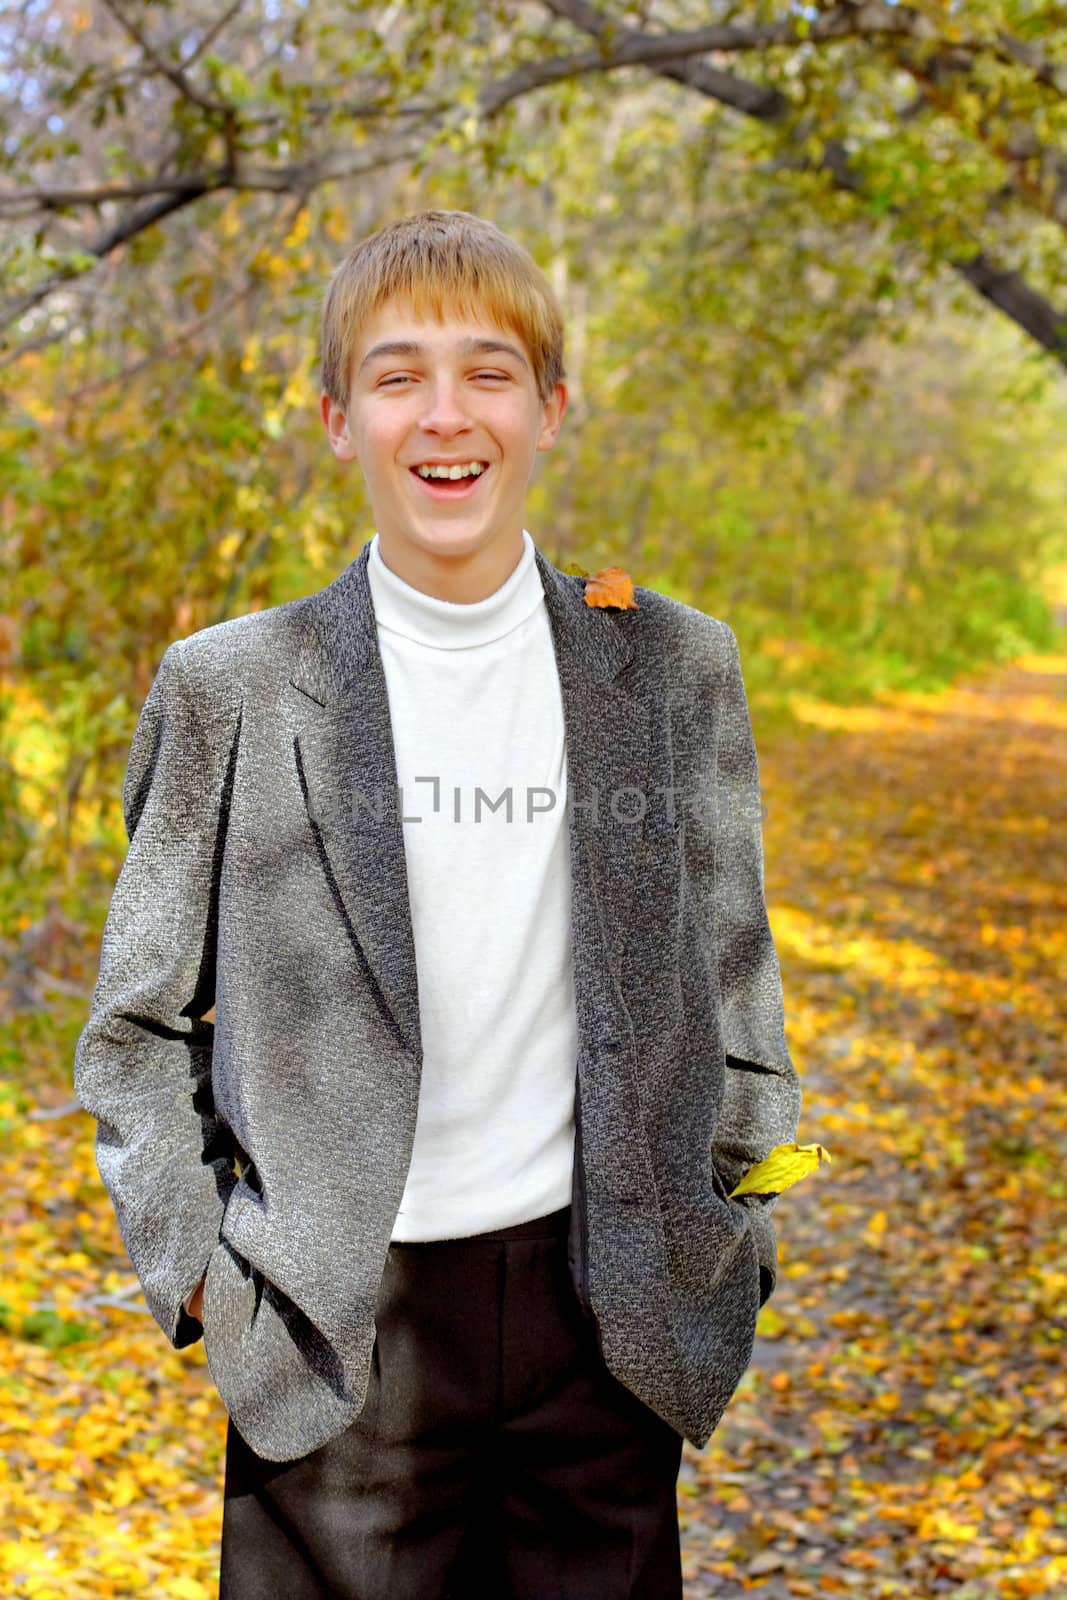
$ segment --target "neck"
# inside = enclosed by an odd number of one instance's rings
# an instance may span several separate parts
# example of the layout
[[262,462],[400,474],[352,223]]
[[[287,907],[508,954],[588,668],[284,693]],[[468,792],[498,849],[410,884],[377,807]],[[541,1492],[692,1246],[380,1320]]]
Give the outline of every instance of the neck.
[[402,538],[379,530],[379,550],[384,564],[407,584],[427,595],[456,604],[471,604],[486,599],[501,587],[516,569],[523,553],[523,537],[521,528],[514,535],[477,550],[451,555],[429,551]]

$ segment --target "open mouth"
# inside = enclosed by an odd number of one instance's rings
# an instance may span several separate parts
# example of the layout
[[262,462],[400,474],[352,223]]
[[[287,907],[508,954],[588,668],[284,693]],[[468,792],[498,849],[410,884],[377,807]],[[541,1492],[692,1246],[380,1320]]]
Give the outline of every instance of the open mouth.
[[414,468],[408,470],[420,489],[431,498],[442,502],[463,500],[475,494],[479,487],[490,474],[492,467],[487,465],[480,474],[457,479],[432,478],[428,479],[421,477]]

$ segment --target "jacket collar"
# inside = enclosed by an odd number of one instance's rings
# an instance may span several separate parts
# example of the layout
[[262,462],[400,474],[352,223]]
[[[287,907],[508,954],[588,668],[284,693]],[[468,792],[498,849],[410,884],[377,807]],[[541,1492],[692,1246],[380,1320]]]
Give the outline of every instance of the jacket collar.
[[[313,597],[311,613],[290,682],[326,709],[340,704],[354,679],[380,659],[374,610],[367,572],[370,544],[368,539],[360,553],[334,581]],[[576,663],[584,678],[608,684],[626,669],[635,653],[624,624],[620,627],[604,608],[590,608],[585,604],[583,580],[558,569],[535,544],[535,558],[542,581],[559,667]]]
[[[337,578],[309,600],[300,644],[286,689],[285,712],[296,770],[318,847],[355,944],[399,1044],[421,1063],[417,976],[387,689],[367,574],[369,542]],[[593,1048],[605,1029],[617,1031],[622,997],[617,986],[642,825],[618,821],[612,808],[613,793],[626,789],[647,793],[650,729],[655,708],[640,669],[640,610],[617,612],[586,606],[582,578],[563,573],[534,546],[555,650],[565,721],[575,974],[580,1024]],[[620,798],[620,813],[633,802]]]

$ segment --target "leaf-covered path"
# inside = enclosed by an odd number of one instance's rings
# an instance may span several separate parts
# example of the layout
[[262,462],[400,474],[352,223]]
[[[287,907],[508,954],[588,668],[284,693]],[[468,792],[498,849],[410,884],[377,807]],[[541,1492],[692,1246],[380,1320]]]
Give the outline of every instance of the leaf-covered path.
[[[761,751],[769,903],[785,977],[788,1039],[806,1092],[799,1140],[826,1144],[834,1160],[788,1193],[778,1207],[781,1260],[777,1291],[761,1314],[753,1364],[705,1452],[685,1451],[679,1497],[689,1600],[839,1595],[1002,1600],[1067,1593],[1065,1310],[1064,1213],[1067,1112],[1061,1091],[1064,913],[1065,661],[1014,665],[938,699],[895,698],[880,709],[831,714],[812,706],[810,731]],[[64,1111],[55,1073],[33,1093],[8,1078],[0,1102],[3,1285],[0,1289],[0,1593],[49,1600],[215,1600],[225,1413],[210,1381],[202,1344],[174,1353],[144,1309],[95,1170],[90,1119]]]
[[988,1600],[1067,1593],[1067,1321],[1067,1108],[1062,1091],[1067,763],[1067,660],[1016,662],[939,698],[895,696],[878,709],[838,713],[812,707],[815,730],[761,753],[769,906],[784,975],[789,1043],[805,1090],[799,1142],[822,1142],[834,1158],[778,1202],[781,1269],[775,1294],[761,1313],[753,1364],[707,1450],[685,1452],[680,1495],[689,1600],[843,1594]]

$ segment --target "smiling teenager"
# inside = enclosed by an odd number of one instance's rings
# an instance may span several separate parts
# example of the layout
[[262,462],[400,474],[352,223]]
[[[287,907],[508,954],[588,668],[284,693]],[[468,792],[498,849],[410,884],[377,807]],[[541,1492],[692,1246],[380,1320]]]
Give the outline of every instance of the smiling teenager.
[[683,1438],[705,1445],[751,1357],[757,1313],[776,1281],[775,1197],[729,1193],[743,1171],[796,1133],[801,1095],[783,1032],[781,981],[763,897],[759,778],[736,641],[727,624],[640,585],[629,610],[588,606],[582,580],[549,562],[523,523],[537,455],[554,447],[567,407],[561,308],[531,255],[491,223],[463,211],[428,211],[393,221],[355,246],[332,273],[322,305],[322,423],[337,463],[361,471],[376,531],[322,591],[213,625],[168,645],[137,725],[122,797],[130,847],[108,913],[90,1019],[76,1046],[75,1087],[99,1126],[96,1157],[149,1308],[176,1349],[203,1336],[209,1371],[228,1412],[219,1600],[679,1600],[682,1588],[676,1493]]
[[551,364],[542,362],[539,370],[521,335],[502,323],[495,306],[478,306],[457,280],[453,303],[443,298],[434,317],[424,299],[417,305],[402,291],[368,314],[353,342],[350,377],[344,406],[324,391],[320,409],[334,455],[342,462],[359,462],[371,502],[383,560],[391,570],[416,589],[454,603],[473,603],[495,592],[513,571],[522,555],[525,503],[537,453],[553,446],[566,410],[567,388]]
[[[458,798],[414,816],[421,783],[442,773],[495,796],[523,776],[549,786],[561,801],[566,783],[564,723],[551,632],[524,509],[538,454],[553,448],[567,407],[561,313],[532,259],[491,224],[464,213],[429,213],[395,222],[358,248],[336,272],[325,302],[322,420],[336,460],[360,467],[376,525],[366,564],[404,811],[404,850],[418,966],[422,1071],[414,1146],[378,1297],[369,1397],[361,1417],[335,1440],[290,1469],[265,1468],[230,1425],[223,1547],[223,1600],[262,1595],[265,1557],[306,1595],[397,1600],[452,1596],[667,1600],[681,1593],[676,1491],[682,1437],[608,1372],[567,1264],[574,1158],[575,996],[570,968],[568,847],[563,806],[516,826],[501,814],[460,818]],[[336,1496],[348,1484],[348,1514]]]

